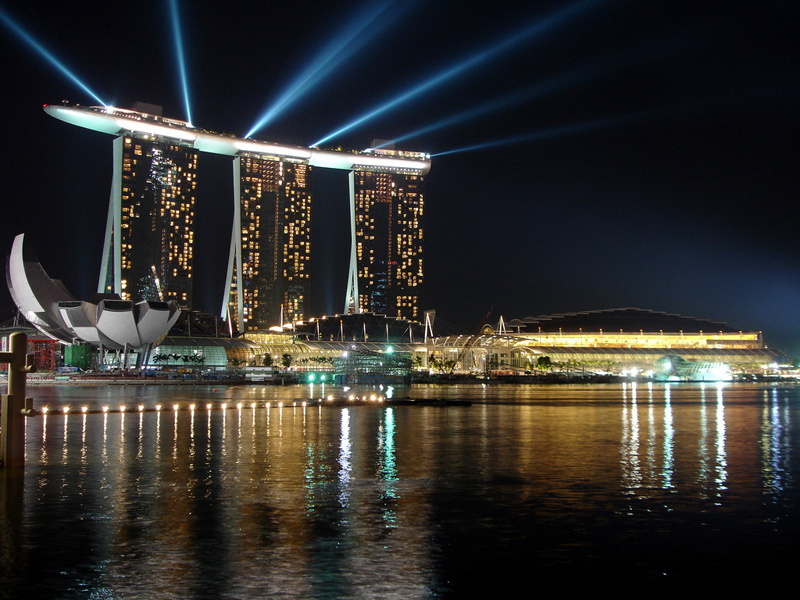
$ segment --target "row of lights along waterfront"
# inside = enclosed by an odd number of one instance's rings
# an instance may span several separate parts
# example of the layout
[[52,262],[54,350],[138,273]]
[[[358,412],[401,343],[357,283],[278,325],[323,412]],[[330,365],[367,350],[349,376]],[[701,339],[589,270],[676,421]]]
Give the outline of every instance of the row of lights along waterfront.
[[[346,397],[336,398],[330,394],[327,398],[308,401],[294,401],[290,403],[278,402],[274,405],[270,402],[262,404],[256,403],[235,403],[237,404],[222,403],[216,406],[220,410],[226,410],[235,408],[239,410],[245,409],[272,408],[290,408],[313,406],[323,406],[327,404],[342,403],[385,403],[385,397],[373,394],[369,396],[359,396],[352,394]],[[100,409],[93,409],[87,406],[81,406],[79,410],[73,410],[72,405],[65,405],[60,409],[51,410],[49,406],[43,406],[40,412],[45,415],[53,413],[60,412],[65,415],[74,414],[107,413],[111,412],[122,413],[128,412],[128,406],[122,405],[113,410],[110,406],[104,406]],[[134,412],[158,412],[171,410],[160,404],[150,407],[139,404]],[[175,413],[182,410],[197,411],[197,404],[193,403],[185,407],[180,404],[173,404],[171,408]],[[206,403],[205,409],[211,412],[215,407],[215,403]]]

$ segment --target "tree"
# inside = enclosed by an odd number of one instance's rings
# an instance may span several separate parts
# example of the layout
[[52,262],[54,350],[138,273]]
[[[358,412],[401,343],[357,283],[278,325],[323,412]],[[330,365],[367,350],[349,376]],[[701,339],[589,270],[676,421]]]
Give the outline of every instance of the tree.
[[292,362],[292,357],[289,353],[285,353],[282,355],[282,359],[281,361],[284,368],[288,369],[290,366]]
[[262,362],[263,366],[267,367],[272,366],[273,362],[273,358],[271,354],[269,353],[265,353],[263,357],[263,361]]

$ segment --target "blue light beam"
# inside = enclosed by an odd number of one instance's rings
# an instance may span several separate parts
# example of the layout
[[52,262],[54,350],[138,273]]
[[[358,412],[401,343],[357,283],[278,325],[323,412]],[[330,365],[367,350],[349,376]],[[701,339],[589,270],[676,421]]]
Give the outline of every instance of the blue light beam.
[[691,108],[695,108],[707,103],[691,103],[678,106],[648,110],[630,114],[584,122],[546,129],[530,133],[518,135],[431,154],[431,158],[527,142],[538,141],[554,137],[582,133],[615,125],[623,125],[643,121],[652,117],[656,117]]
[[673,52],[678,50],[679,46],[675,45],[665,48],[663,44],[658,44],[650,44],[646,47],[614,54],[601,60],[597,60],[546,80],[459,112],[385,142],[375,148],[380,148],[473,119],[513,107],[517,105],[560,92],[571,87],[596,80],[613,72],[622,70],[646,58],[663,57],[664,51]]
[[177,63],[181,81],[187,121],[191,127],[192,121],[189,89],[185,61],[184,50],[180,22],[178,4],[178,0],[169,0],[169,5]]
[[580,13],[585,12],[589,5],[595,4],[597,0],[583,0],[557,12],[526,27],[488,48],[474,54],[465,60],[441,71],[435,75],[377,107],[317,141],[311,146],[318,146],[389,110],[439,86],[523,42],[533,36],[542,35]]
[[570,74],[553,78],[547,81],[484,103],[452,115],[403,135],[399,136],[376,147],[380,148],[412,138],[475,118],[496,112],[561,90],[572,84],[576,84],[582,80],[577,71]]
[[[304,69],[266,110],[245,136],[248,138],[267,125],[330,75],[340,66],[395,20],[387,18],[377,22],[378,18],[387,10],[394,0],[380,3],[368,2],[340,33],[323,48],[312,62]],[[404,3],[404,9],[408,9],[408,4]]]
[[98,102],[104,107],[108,105],[102,100],[79,78],[63,63],[52,54],[52,53],[39,43],[26,31],[11,18],[5,11],[0,8],[0,18],[8,28],[72,81],[74,83]]
[[472,145],[431,154],[431,158],[473,151],[508,145],[517,144],[530,141],[536,141],[557,136],[584,132],[612,124],[606,120],[601,120],[548,129],[526,134],[519,135]]

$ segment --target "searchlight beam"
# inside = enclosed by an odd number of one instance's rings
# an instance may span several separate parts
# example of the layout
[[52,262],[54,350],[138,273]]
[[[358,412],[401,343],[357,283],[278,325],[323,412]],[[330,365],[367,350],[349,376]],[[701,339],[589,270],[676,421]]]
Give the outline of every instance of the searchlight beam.
[[374,118],[411,100],[424,93],[432,90],[476,67],[532,37],[543,35],[573,17],[584,12],[590,5],[596,3],[592,0],[585,0],[571,5],[522,29],[491,46],[472,55],[466,59],[439,72],[408,90],[398,95],[381,105],[374,108],[335,131],[330,133],[313,144],[315,146],[321,145],[369,120]]
[[177,64],[182,87],[183,97],[185,106],[187,122],[191,124],[192,120],[190,102],[190,98],[183,43],[179,17],[178,0],[169,0],[169,7],[175,47]]
[[302,97],[321,83],[377,35],[396,20],[384,14],[392,3],[393,2],[370,3],[353,18],[334,39],[330,41],[308,65],[287,87],[262,115],[245,136],[249,138],[294,104]]
[[30,34],[12,19],[5,11],[0,8],[0,18],[6,25],[6,26],[64,75],[103,106],[107,106],[105,102],[88,87],[77,75],[40,43]]

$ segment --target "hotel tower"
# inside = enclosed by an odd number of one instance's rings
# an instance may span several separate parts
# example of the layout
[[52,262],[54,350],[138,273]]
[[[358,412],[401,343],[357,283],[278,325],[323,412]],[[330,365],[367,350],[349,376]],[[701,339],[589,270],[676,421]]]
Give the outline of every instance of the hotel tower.
[[156,136],[127,132],[114,139],[114,164],[112,188],[98,291],[108,293],[118,292],[123,300],[175,300],[180,307],[192,307],[192,271],[194,240],[195,196],[198,150],[177,141],[160,139]]
[[[351,264],[350,286],[353,286],[353,270],[356,277],[357,288],[351,288],[351,297],[358,297],[358,305],[351,304],[348,308],[350,312],[371,312],[419,322],[421,315],[421,295],[423,276],[423,220],[424,198],[422,174],[413,170],[405,171],[395,168],[384,170],[356,170],[351,173],[353,180],[355,267]],[[373,150],[377,154],[384,156],[395,156],[403,154],[393,150]]]
[[303,319],[309,274],[308,269],[311,252],[311,185],[312,167],[304,161],[250,153],[244,153],[234,158],[234,221],[228,267],[228,293],[225,305],[230,316],[241,332]]

